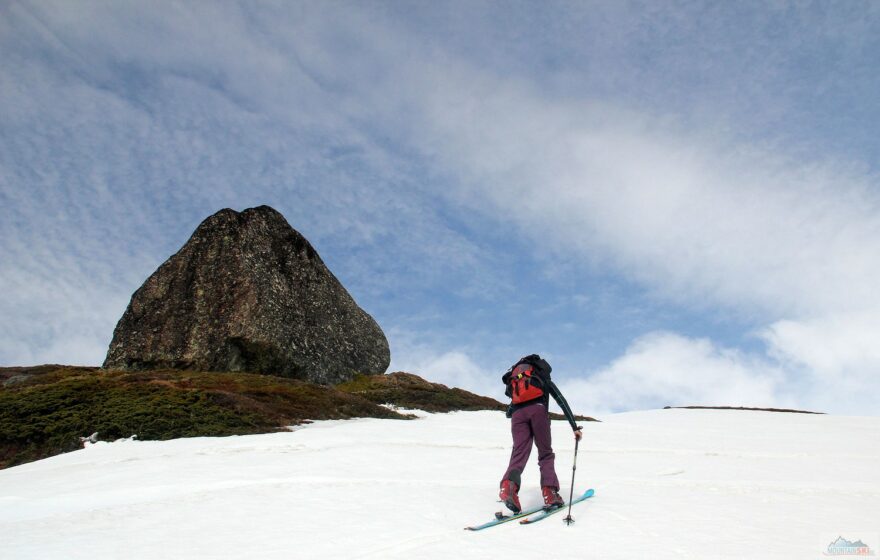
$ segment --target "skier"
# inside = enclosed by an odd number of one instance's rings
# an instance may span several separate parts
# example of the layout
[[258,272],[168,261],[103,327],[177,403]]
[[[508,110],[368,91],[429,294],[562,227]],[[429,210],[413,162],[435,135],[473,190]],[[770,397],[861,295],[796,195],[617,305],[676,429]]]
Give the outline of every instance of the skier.
[[513,447],[508,467],[501,481],[499,497],[513,513],[519,513],[521,508],[518,496],[522,472],[528,460],[533,441],[537,448],[544,505],[546,509],[560,507],[565,503],[558,492],[560,487],[554,466],[555,455],[551,446],[551,430],[549,414],[549,396],[553,397],[562,410],[573,430],[575,439],[579,441],[582,436],[581,427],[577,426],[572,412],[567,402],[550,378],[551,366],[536,353],[522,358],[503,375],[502,380],[506,386],[505,394],[512,399],[506,415],[511,421]]

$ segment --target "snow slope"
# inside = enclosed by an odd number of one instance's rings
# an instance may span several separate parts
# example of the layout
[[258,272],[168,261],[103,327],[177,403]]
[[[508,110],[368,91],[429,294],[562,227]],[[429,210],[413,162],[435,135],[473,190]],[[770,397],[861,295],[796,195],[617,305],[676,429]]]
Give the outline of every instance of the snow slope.
[[[497,509],[496,488],[509,456],[509,422],[498,412],[426,414],[414,421],[368,419],[318,422],[291,432],[254,436],[104,444],[0,472],[0,558],[6,559],[313,558],[367,558],[482,559],[516,554],[516,558],[820,558],[831,538],[860,539],[877,551],[880,526],[880,419],[716,410],[661,410],[615,415],[585,426],[575,490],[595,487],[597,496],[573,508],[576,524],[567,527],[558,515],[531,527],[511,523],[473,534],[462,527],[488,520]],[[565,422],[553,422],[557,469],[567,498],[573,448],[570,429]],[[523,477],[523,506],[540,501],[535,453]]]

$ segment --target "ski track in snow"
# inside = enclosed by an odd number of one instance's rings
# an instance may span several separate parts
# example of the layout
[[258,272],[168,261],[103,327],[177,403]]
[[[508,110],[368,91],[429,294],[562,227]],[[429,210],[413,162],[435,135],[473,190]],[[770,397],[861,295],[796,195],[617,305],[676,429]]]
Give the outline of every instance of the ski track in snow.
[[[722,410],[662,410],[612,415],[600,423],[586,423],[579,456],[575,493],[593,486],[597,495],[571,509],[576,522],[568,527],[555,516],[529,527],[511,523],[474,533],[462,527],[487,521],[502,507],[497,501],[497,485],[510,453],[509,421],[499,412],[422,413],[413,421],[368,419],[317,422],[279,433],[239,437],[98,443],[80,451],[0,471],[0,557],[4,559],[241,559],[246,558],[443,559],[470,560],[513,554],[524,557],[577,558],[823,558],[828,533],[863,540],[873,548],[880,524],[880,419]],[[570,428],[564,422],[552,423],[557,472],[568,498],[573,448]],[[523,508],[541,502],[535,451],[523,476]]]

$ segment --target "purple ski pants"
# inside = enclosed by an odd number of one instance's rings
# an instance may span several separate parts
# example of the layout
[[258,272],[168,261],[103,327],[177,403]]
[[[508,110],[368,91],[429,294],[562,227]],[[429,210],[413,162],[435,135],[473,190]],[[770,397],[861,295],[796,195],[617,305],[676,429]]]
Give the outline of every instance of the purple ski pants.
[[502,480],[513,480],[519,488],[520,482],[520,476],[529,458],[533,441],[538,449],[538,460],[541,477],[541,486],[550,486],[558,491],[559,484],[554,465],[555,456],[551,446],[551,434],[550,421],[547,409],[542,403],[536,403],[516,410],[511,417],[511,428],[513,440],[513,447],[509,464]]

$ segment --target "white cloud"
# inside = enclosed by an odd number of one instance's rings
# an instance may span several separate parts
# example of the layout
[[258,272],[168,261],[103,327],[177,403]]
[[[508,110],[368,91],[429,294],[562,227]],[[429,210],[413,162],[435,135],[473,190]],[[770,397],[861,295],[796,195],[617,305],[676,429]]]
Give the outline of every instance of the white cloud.
[[854,314],[827,316],[820,319],[801,322],[786,320],[776,322],[766,329],[764,336],[771,344],[775,355],[782,360],[795,361],[801,365],[806,366],[818,376],[834,379],[847,372],[872,371],[880,371],[880,319],[872,313],[852,313]]
[[651,333],[633,342],[624,354],[606,367],[584,379],[557,381],[575,410],[582,413],[599,415],[625,410],[654,408],[662,406],[703,405],[798,408],[824,412],[847,414],[872,412],[876,405],[877,372],[880,364],[876,341],[880,339],[880,326],[872,315],[857,317],[836,318],[806,323],[781,320],[759,334],[767,344],[766,355],[722,347],[708,339],[695,339],[668,332]]
[[746,306],[774,317],[880,306],[873,280],[880,275],[880,200],[875,179],[856,165],[843,161],[802,161],[787,157],[782,148],[744,145],[717,135],[706,137],[659,120],[594,103],[552,103],[524,86],[499,80],[475,85],[473,76],[452,76],[449,89],[428,96],[435,152],[440,141],[447,166],[458,170],[469,189],[461,195],[485,201],[495,215],[512,215],[525,209],[540,219],[540,227],[521,228],[517,232],[534,238],[543,250],[557,245],[604,266],[612,266],[668,297],[683,300],[696,297],[733,308]]
[[877,395],[880,388],[880,319],[874,311],[854,313],[824,316],[817,319],[800,321],[784,320],[776,322],[765,329],[762,335],[768,343],[771,355],[788,369],[799,373],[805,380],[807,394],[801,396],[802,400],[813,403],[816,408],[841,412],[877,412]]
[[783,395],[785,374],[767,362],[735,350],[720,348],[707,339],[690,339],[673,333],[660,332],[647,335],[635,341],[625,354],[588,379],[574,380],[556,380],[574,410],[581,413],[599,416],[624,410],[654,408],[665,405],[675,406],[686,405],[775,406],[790,406],[795,402]]
[[497,362],[497,358],[486,358],[492,354],[484,348],[449,347],[452,343],[447,340],[426,340],[426,333],[405,331],[397,328],[391,328],[387,333],[391,349],[392,360],[388,372],[402,371],[419,375],[429,381],[463,389],[499,400],[503,399],[504,388],[500,380],[506,365],[499,370],[497,363],[488,366],[484,364]]

